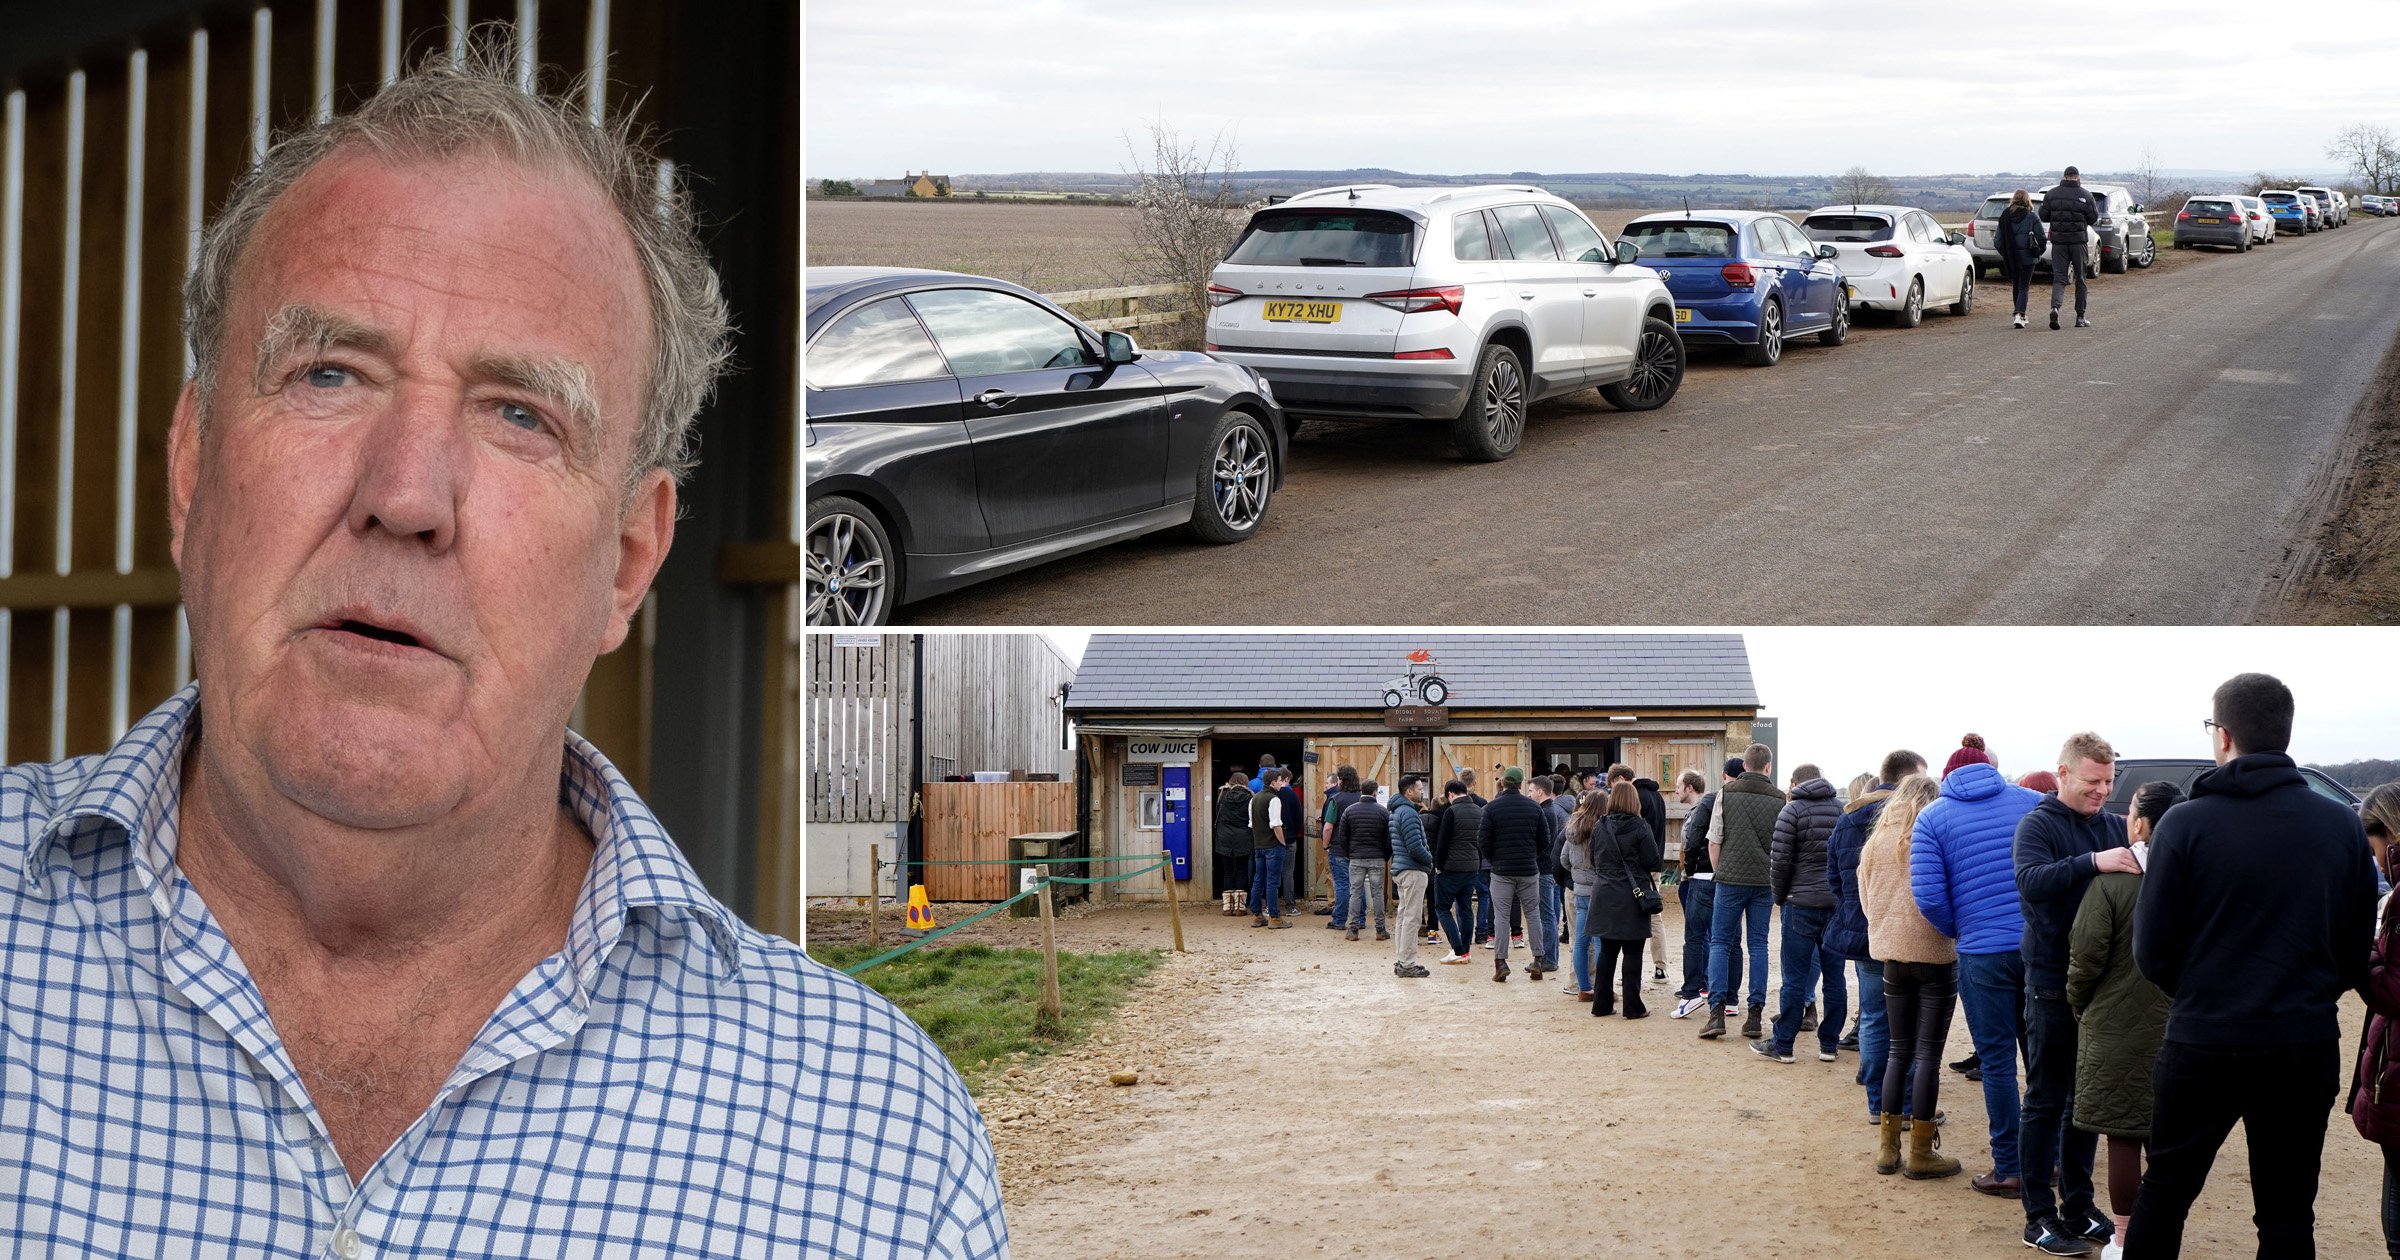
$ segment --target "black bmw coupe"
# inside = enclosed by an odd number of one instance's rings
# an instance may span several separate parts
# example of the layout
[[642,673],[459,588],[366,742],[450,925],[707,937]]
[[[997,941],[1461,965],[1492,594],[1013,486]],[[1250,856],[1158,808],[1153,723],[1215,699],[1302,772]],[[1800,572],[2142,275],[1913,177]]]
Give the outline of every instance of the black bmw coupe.
[[1098,546],[1177,525],[1212,543],[1240,542],[1260,529],[1285,471],[1286,424],[1267,382],[1249,369],[1198,353],[1142,350],[1125,333],[1096,331],[1036,294],[1003,281],[939,271],[844,267],[806,272],[804,378],[807,622],[811,625],[874,625],[890,621],[898,605]]

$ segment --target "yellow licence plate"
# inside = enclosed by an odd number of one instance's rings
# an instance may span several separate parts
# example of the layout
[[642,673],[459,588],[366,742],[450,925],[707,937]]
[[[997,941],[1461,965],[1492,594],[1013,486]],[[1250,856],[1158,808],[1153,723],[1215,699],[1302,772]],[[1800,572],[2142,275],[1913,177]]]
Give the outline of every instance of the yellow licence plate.
[[2222,218],[2198,217],[2195,221],[2202,224],[2209,224],[2214,225],[2223,223]]
[[1276,300],[1264,302],[1261,318],[1266,321],[1283,322],[1332,323],[1339,321],[1342,307],[1341,302]]
[[1679,307],[1674,311],[1674,323],[1689,323],[1693,314],[1692,309]]

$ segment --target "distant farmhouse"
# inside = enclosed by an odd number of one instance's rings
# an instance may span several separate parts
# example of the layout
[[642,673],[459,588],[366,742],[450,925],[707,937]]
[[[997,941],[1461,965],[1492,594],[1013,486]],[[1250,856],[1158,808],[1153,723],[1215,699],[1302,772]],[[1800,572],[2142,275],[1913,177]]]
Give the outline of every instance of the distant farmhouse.
[[951,196],[951,177],[944,175],[935,175],[929,173],[912,173],[901,179],[871,180],[859,185],[861,195],[871,199],[894,199],[908,197],[930,198]]

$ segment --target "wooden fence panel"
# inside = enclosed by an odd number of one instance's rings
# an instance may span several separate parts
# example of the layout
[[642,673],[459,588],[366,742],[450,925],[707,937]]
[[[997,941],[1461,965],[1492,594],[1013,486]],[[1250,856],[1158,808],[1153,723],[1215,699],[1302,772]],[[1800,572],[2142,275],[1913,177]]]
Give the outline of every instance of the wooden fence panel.
[[[1008,839],[1023,834],[1074,830],[1075,786],[1069,782],[1009,782],[1005,783],[927,783],[924,789],[926,859],[931,862],[967,860],[995,862],[1008,858]],[[1016,894],[1016,873],[1005,865],[929,866],[922,878],[933,901],[999,901]]]

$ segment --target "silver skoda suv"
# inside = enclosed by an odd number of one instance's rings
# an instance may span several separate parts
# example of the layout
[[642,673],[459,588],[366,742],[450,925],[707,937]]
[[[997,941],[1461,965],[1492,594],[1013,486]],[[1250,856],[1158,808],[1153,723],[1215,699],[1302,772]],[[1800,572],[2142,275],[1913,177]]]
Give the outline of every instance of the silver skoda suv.
[[1531,185],[1412,188],[1367,184],[1315,190],[1257,210],[1225,261],[1211,275],[1206,348],[1218,357],[1251,367],[1270,381],[1289,417],[1447,420],[1454,445],[1470,460],[1501,461],[1519,448],[1528,404],[1594,386],[1620,410],[1660,408],[1676,394],[1684,369],[1684,348],[1673,324],[1674,300],[1654,270],[1636,264],[1632,245],[1608,240],[1569,202]]

